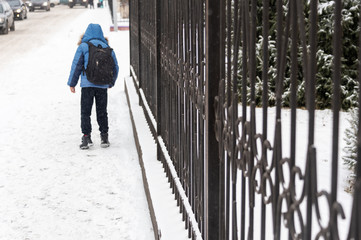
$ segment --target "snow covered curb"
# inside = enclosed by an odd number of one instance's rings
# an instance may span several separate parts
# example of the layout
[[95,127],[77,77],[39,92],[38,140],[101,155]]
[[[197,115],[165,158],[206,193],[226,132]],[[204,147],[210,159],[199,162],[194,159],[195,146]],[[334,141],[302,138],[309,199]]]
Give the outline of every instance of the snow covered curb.
[[179,209],[167,179],[161,162],[157,161],[157,147],[151,133],[141,106],[139,106],[139,97],[134,86],[132,78],[129,77],[124,80],[125,87],[124,88],[127,97],[130,113],[132,120],[134,135],[138,151],[140,164],[142,169],[143,179],[151,216],[156,239],[175,240],[181,240],[188,239],[188,230],[185,229]]
[[139,140],[138,134],[137,132],[133,114],[132,111],[132,104],[131,104],[127,85],[127,81],[125,79],[124,84],[124,90],[126,94],[127,101],[129,108],[129,112],[132,124],[134,139],[135,141],[138,154],[140,167],[141,167],[143,180],[144,188],[146,195],[149,207],[149,210],[153,226],[155,239],[160,239],[157,221],[156,219],[153,205],[149,189],[149,185],[146,174],[144,166],[144,164],[142,156],[142,151]]

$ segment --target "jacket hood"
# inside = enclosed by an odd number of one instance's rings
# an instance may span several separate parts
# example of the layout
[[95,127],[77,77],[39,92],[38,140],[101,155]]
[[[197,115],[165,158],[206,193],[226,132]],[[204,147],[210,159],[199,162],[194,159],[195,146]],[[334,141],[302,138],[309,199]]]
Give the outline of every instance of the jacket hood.
[[103,32],[100,25],[98,24],[91,24],[93,23],[89,24],[87,28],[83,37],[82,38],[82,42],[87,42],[93,39],[97,39],[105,43],[107,43],[106,39],[104,37]]

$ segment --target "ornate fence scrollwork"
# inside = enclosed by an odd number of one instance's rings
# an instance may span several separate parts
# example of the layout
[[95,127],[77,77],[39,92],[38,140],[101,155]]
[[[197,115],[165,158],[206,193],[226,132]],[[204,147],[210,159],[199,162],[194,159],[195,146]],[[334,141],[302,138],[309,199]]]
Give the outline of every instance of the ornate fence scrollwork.
[[[158,148],[158,156],[163,165],[173,189],[190,237],[194,239],[225,239],[361,239],[361,164],[359,164],[355,183],[352,213],[346,211],[338,192],[340,123],[341,94],[342,26],[342,0],[334,0],[332,71],[333,75],[332,130],[330,165],[330,188],[325,190],[320,185],[320,162],[317,143],[316,92],[319,8],[320,0],[273,0],[131,0],[130,11],[131,66],[133,77],[137,79],[149,106],[148,119],[155,118],[157,126],[150,124],[158,146],[164,143],[164,148]],[[298,93],[300,88],[304,89],[304,100],[308,118],[307,134],[300,135],[298,128]],[[284,108],[283,101],[286,82],[289,86],[289,108]],[[361,83],[361,40],[360,36],[358,59],[358,82]],[[340,233],[340,221],[348,221],[349,230]],[[179,192],[172,170],[174,168],[183,190]],[[297,147],[301,136],[307,141],[303,149]],[[274,99],[274,107],[269,107],[270,99]],[[290,135],[285,139],[284,132],[286,128]],[[185,200],[191,207],[191,212],[186,208]],[[357,135],[361,140],[361,124]],[[357,162],[361,162],[361,146]]]
[[[333,96],[333,123],[332,160],[331,191],[320,190],[318,186],[317,151],[315,144],[315,109],[317,33],[318,1],[310,0],[309,5],[310,9],[308,18],[304,18],[304,1],[246,1],[229,0],[225,1],[222,16],[226,16],[221,27],[221,35],[226,46],[221,50],[223,54],[223,70],[219,87],[219,94],[216,98],[217,118],[216,129],[222,173],[221,184],[226,186],[221,193],[221,211],[226,220],[220,225],[222,229],[219,239],[266,239],[271,231],[274,239],[288,238],[293,239],[341,239],[337,221],[346,217],[341,202],[337,198],[338,150],[340,103],[341,54],[340,50],[341,40],[341,1],[335,1],[334,37]],[[299,77],[299,71],[303,71],[303,79],[306,83],[306,100],[309,117],[308,140],[308,148],[304,165],[297,165],[296,133],[297,121],[297,92]],[[286,70],[290,72],[291,85],[290,102],[291,121],[290,128],[291,137],[289,142],[285,142],[282,137],[283,122],[282,115],[282,102],[283,86],[286,76]],[[275,125],[269,125],[267,89],[269,78],[268,72],[271,67],[277,69],[276,86]],[[277,21],[277,29],[275,38],[277,49],[276,66],[269,66],[269,42],[272,38],[269,28],[269,13],[270,3],[276,9]],[[262,111],[256,111],[256,101],[255,96],[256,82],[261,80],[263,85]],[[261,59],[255,60],[257,39],[263,38]],[[320,201],[328,205],[328,215],[321,214]],[[263,118],[262,130],[256,128],[257,118]],[[257,62],[262,62],[262,78],[257,80],[260,76]],[[355,189],[354,209],[357,205],[357,189]],[[240,52],[235,45],[241,36]],[[290,154],[286,157],[284,147],[290,148]],[[259,26],[263,28],[262,36],[257,35]],[[274,139],[268,139],[270,128],[273,133]],[[231,64],[240,59],[239,54],[243,55],[241,63]],[[349,232],[356,239],[356,229]],[[241,99],[241,106],[238,112],[238,99]],[[303,64],[302,70],[299,66],[301,56]],[[239,182],[235,188],[227,186]],[[259,22],[260,8],[262,13],[261,23]],[[243,26],[239,35],[238,26]],[[241,81],[241,90],[237,92],[239,86]],[[302,55],[298,55],[301,48]]]

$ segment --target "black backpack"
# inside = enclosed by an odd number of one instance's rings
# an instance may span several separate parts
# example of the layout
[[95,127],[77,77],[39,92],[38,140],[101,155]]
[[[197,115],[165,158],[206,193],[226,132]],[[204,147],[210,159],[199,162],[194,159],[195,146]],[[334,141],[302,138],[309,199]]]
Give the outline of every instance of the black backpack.
[[88,80],[93,83],[98,85],[102,85],[111,84],[113,80],[113,76],[114,60],[112,54],[113,49],[109,47],[103,48],[102,49],[101,45],[95,46],[92,43],[88,42],[87,43],[89,47],[89,51],[88,64],[85,70],[86,75]]

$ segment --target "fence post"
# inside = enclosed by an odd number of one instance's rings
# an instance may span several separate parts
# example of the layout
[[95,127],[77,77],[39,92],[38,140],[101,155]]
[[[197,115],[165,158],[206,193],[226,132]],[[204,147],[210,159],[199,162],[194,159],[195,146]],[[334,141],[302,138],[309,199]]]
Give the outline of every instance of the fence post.
[[[156,80],[157,88],[156,92],[157,96],[156,100],[157,112],[157,137],[161,135],[161,126],[162,118],[161,120],[162,115],[161,106],[161,53],[160,49],[161,39],[161,0],[155,0],[156,2],[155,6],[156,22],[155,27],[156,25]],[[160,146],[161,145],[157,144],[157,158],[160,162],[161,158],[161,151]]]
[[[141,63],[141,50],[142,42],[141,33],[142,35],[141,26],[142,28],[141,20],[141,16],[142,12],[141,7],[141,0],[138,0],[138,49],[139,47],[138,54],[138,66],[139,72],[137,73],[138,75],[138,80],[139,88],[140,90],[143,86],[142,85],[142,80],[141,75],[142,77],[141,70],[142,72]],[[139,103],[141,102],[141,98],[139,95]]]
[[218,94],[218,90],[220,79],[220,57],[221,53],[220,44],[220,5],[223,1],[213,0],[206,0],[206,23],[205,27],[206,33],[206,147],[205,170],[205,227],[204,239],[209,240],[216,240],[220,239],[220,178],[220,165],[218,145],[215,132],[215,98]]
[[129,52],[130,66],[129,70],[129,74],[130,76],[132,75],[131,70],[132,64],[133,48],[132,50],[133,45],[131,39],[132,41],[132,21],[133,23],[132,18],[132,12],[131,12],[133,7],[132,2],[131,0],[129,3],[129,50],[130,48]]

